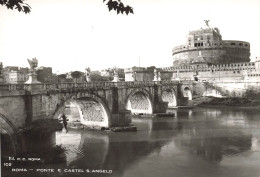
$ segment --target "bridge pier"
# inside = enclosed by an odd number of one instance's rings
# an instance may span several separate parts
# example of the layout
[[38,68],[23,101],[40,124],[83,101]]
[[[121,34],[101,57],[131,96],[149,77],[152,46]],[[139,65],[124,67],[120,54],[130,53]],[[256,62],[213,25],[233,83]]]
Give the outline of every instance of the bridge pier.
[[117,113],[112,114],[111,117],[111,121],[109,127],[121,127],[130,126],[132,121],[131,118],[131,111],[127,110],[123,110],[125,111],[120,111]]

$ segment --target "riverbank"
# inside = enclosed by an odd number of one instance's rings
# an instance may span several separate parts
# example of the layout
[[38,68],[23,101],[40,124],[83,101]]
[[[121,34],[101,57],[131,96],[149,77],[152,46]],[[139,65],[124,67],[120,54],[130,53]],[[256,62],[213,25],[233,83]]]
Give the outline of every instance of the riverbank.
[[206,106],[204,105],[216,106],[220,107],[225,106],[235,107],[243,109],[260,109],[260,100],[258,99],[253,99],[237,97],[227,97],[223,98],[209,97],[198,97],[193,100],[194,105],[197,106]]

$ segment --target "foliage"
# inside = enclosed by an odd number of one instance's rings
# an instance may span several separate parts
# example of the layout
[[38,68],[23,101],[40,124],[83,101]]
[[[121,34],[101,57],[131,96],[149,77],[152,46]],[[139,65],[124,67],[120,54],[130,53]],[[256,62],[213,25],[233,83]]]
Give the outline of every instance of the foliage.
[[82,74],[80,71],[74,71],[71,73],[71,77],[74,78],[80,78]]
[[57,75],[58,78],[62,79],[66,79],[66,74],[61,74]]
[[[27,0],[0,0],[0,5],[5,6],[9,9],[13,10],[16,9],[20,12],[24,12],[26,14],[31,12],[31,7],[26,3],[24,2]],[[103,2],[107,2],[107,4],[106,4],[109,10],[109,11],[114,10],[118,13],[116,14],[123,13],[121,14],[126,13],[128,15],[130,13],[134,14],[132,7],[128,5],[124,5],[121,1],[122,0],[103,0]]]
[[24,12],[25,14],[30,13],[31,9],[31,7],[26,3],[24,2],[27,0],[0,0],[0,5],[5,6],[9,9],[14,10],[12,9],[16,9],[20,12]]
[[92,82],[93,81],[108,81],[106,82],[113,80],[113,77],[103,76],[101,76],[97,74],[92,74],[92,72],[90,76]]
[[204,104],[211,105],[218,105],[235,106],[244,106],[249,105],[253,102],[250,99],[241,97],[222,97],[224,98],[211,97],[210,99],[204,102]]
[[124,5],[121,1],[122,0],[103,0],[103,2],[104,2],[108,1],[106,5],[108,6],[109,11],[114,10],[118,13],[116,14],[122,13],[123,15],[124,11],[128,16],[129,13],[133,13],[131,14],[135,13],[133,12],[133,8],[128,5]]

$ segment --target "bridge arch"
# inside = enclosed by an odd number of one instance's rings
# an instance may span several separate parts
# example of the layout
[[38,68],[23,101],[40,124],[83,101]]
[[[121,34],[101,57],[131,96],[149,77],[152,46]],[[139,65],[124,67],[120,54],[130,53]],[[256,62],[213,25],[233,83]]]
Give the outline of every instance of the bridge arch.
[[97,95],[93,93],[90,93],[83,92],[79,93],[63,97],[63,104],[59,104],[59,109],[56,114],[58,118],[61,114],[61,113],[65,111],[65,106],[70,104],[71,103],[75,105],[79,113],[80,117],[80,123],[88,127],[94,128],[97,127],[105,127],[105,128],[109,127],[110,119],[110,112],[108,107],[106,103],[102,98]]
[[10,120],[4,115],[0,113],[0,128],[1,140],[1,144],[4,144],[4,146],[2,146],[2,156],[5,158],[9,156],[13,156],[16,155],[17,151],[17,140],[16,136],[17,130],[16,128]]
[[206,83],[204,83],[206,88],[207,89],[203,92],[203,96],[219,97],[223,97],[226,93],[225,93],[220,89],[212,84]]
[[189,99],[187,100],[192,100],[192,92],[190,88],[191,87],[185,86],[183,90],[183,97],[185,97]]
[[175,88],[167,87],[162,91],[162,100],[166,102],[168,102],[168,107],[171,108],[176,107],[177,105],[177,98],[176,94],[177,95],[175,90],[173,89]]
[[139,113],[148,114],[152,114],[153,112],[153,104],[151,95],[146,89],[138,88],[134,90],[127,96],[125,103],[126,107],[126,109],[131,111],[132,114],[141,114]]
[[219,98],[223,97],[223,94],[222,96],[221,91],[220,93],[217,89],[207,88],[207,89],[204,93],[203,91],[203,96],[220,97]]

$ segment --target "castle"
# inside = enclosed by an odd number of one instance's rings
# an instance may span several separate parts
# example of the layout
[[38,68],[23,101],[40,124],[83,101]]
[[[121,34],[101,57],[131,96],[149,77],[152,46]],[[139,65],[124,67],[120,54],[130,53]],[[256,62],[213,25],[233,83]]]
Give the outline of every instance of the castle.
[[194,31],[190,31],[186,38],[186,44],[172,48],[173,66],[161,68],[150,67],[146,68],[138,67],[134,67],[125,69],[125,81],[149,81],[172,80],[192,80],[204,82],[256,82],[260,81],[260,58],[256,58],[256,62],[250,62],[250,44],[249,42],[234,40],[222,40],[222,37],[218,28],[211,28],[208,23],[209,21],[205,19],[206,27]]
[[210,28],[208,24],[208,20],[205,20],[206,24],[206,28],[202,28],[198,30],[190,31],[186,39],[186,44],[178,46],[173,48],[172,52],[173,60],[173,67],[167,68],[160,68],[164,71],[173,71],[172,80],[186,80],[215,81],[256,81],[260,80],[260,62],[257,58],[255,62],[250,62],[250,44],[244,41],[228,40],[222,40],[222,37],[218,28]]

